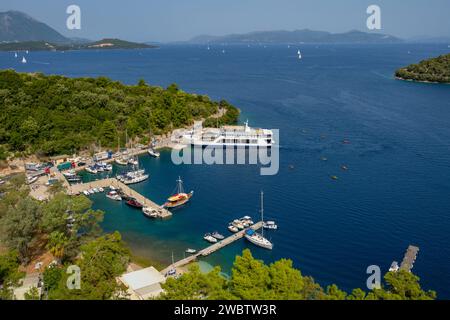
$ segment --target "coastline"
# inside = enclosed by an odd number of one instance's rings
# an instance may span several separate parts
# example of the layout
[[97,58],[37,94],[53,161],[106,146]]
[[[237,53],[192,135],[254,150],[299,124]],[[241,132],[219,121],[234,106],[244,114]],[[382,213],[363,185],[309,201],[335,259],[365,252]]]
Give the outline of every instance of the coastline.
[[395,80],[405,81],[408,82],[418,83],[431,84],[435,84],[450,85],[450,82],[442,82],[424,81],[412,79],[408,79],[396,76],[395,75]]

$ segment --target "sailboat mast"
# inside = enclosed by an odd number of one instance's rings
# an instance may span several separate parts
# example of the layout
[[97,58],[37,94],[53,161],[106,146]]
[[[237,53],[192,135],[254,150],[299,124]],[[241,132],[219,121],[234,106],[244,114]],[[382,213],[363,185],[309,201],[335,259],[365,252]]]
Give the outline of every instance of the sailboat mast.
[[263,216],[264,212],[263,204],[264,198],[264,193],[265,192],[261,191],[261,220],[263,224],[261,234],[263,237],[264,227],[264,220]]

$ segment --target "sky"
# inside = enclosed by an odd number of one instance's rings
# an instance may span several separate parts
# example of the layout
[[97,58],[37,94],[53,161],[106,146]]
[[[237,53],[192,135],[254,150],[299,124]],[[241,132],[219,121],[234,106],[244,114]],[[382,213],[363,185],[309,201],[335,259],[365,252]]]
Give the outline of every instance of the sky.
[[[351,30],[371,31],[366,28],[367,15],[366,10],[369,5],[378,5],[381,9],[382,32],[403,38],[409,38],[419,36],[450,37],[450,0],[274,0],[101,0],[0,0],[0,11],[16,10],[24,12],[37,19],[48,24],[64,35],[70,37],[81,37],[94,40],[109,37],[119,38],[134,41],[154,41],[163,42],[187,40],[195,36],[204,34],[219,35],[256,31],[308,29],[333,32],[345,32]],[[66,26],[67,17],[66,8],[73,3],[81,8],[81,30],[69,30]]]

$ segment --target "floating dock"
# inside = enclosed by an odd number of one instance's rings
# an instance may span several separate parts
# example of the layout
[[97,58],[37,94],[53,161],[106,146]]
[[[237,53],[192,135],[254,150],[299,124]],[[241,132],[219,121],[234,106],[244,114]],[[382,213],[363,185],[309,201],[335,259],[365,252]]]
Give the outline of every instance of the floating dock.
[[400,269],[406,271],[411,272],[412,269],[417,258],[418,252],[419,252],[419,248],[415,246],[410,245],[407,250],[405,254],[404,258],[401,264]]
[[166,275],[168,271],[181,267],[195,261],[200,257],[204,257],[209,255],[227,246],[244,237],[246,231],[250,229],[255,231],[263,227],[263,222],[261,221],[248,228],[240,231],[228,237],[223,240],[219,241],[204,249],[197,252],[197,253],[178,261],[161,271],[161,274]]
[[164,219],[172,216],[172,213],[158,205],[156,203],[137,192],[115,178],[110,178],[106,179],[98,180],[86,183],[72,185],[68,187],[68,195],[77,195],[81,193],[90,189],[97,188],[107,188],[112,185],[114,188],[122,190],[127,196],[134,198],[144,205],[144,207],[149,207],[158,211],[158,218]]

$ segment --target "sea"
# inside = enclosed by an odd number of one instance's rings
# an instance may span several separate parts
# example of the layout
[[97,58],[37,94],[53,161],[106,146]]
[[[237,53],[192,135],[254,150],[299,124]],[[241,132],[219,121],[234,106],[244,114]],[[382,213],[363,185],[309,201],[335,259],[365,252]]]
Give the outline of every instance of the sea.
[[[396,80],[393,73],[397,68],[448,52],[448,44],[337,45],[324,44],[304,45],[212,45],[209,49],[201,45],[161,45],[159,49],[44,52],[19,53],[17,60],[11,52],[0,52],[0,69],[12,68],[20,72],[39,72],[77,77],[105,76],[129,84],[136,84],[141,79],[152,85],[165,87],[175,82],[185,92],[207,95],[216,100],[224,99],[241,109],[241,124],[248,119],[250,126],[279,130],[279,173],[263,177],[257,165],[174,165],[170,151],[163,151],[159,160],[142,155],[139,162],[151,175],[150,180],[132,187],[160,204],[173,192],[178,176],[183,179],[187,191],[194,190],[192,201],[186,206],[175,211],[172,219],[163,221],[146,219],[140,211],[108,199],[102,193],[92,196],[94,207],[105,212],[103,227],[106,232],[119,231],[136,255],[166,264],[184,257],[186,248],[200,249],[208,245],[203,239],[204,233],[216,231],[228,236],[227,225],[233,219],[248,215],[258,221],[261,190],[265,193],[264,218],[278,222],[279,230],[264,233],[275,244],[272,251],[256,247],[243,239],[200,261],[205,270],[219,264],[225,274],[229,274],[236,255],[248,247],[256,257],[270,263],[283,258],[291,259],[295,267],[325,286],[335,282],[341,289],[366,288],[367,268],[375,264],[385,273],[393,261],[401,262],[408,245],[421,248],[412,272],[420,276],[422,287],[437,291],[439,299],[450,299],[450,85],[415,83]],[[23,54],[29,63],[20,63]],[[297,50],[301,50],[302,59],[298,59]]]

